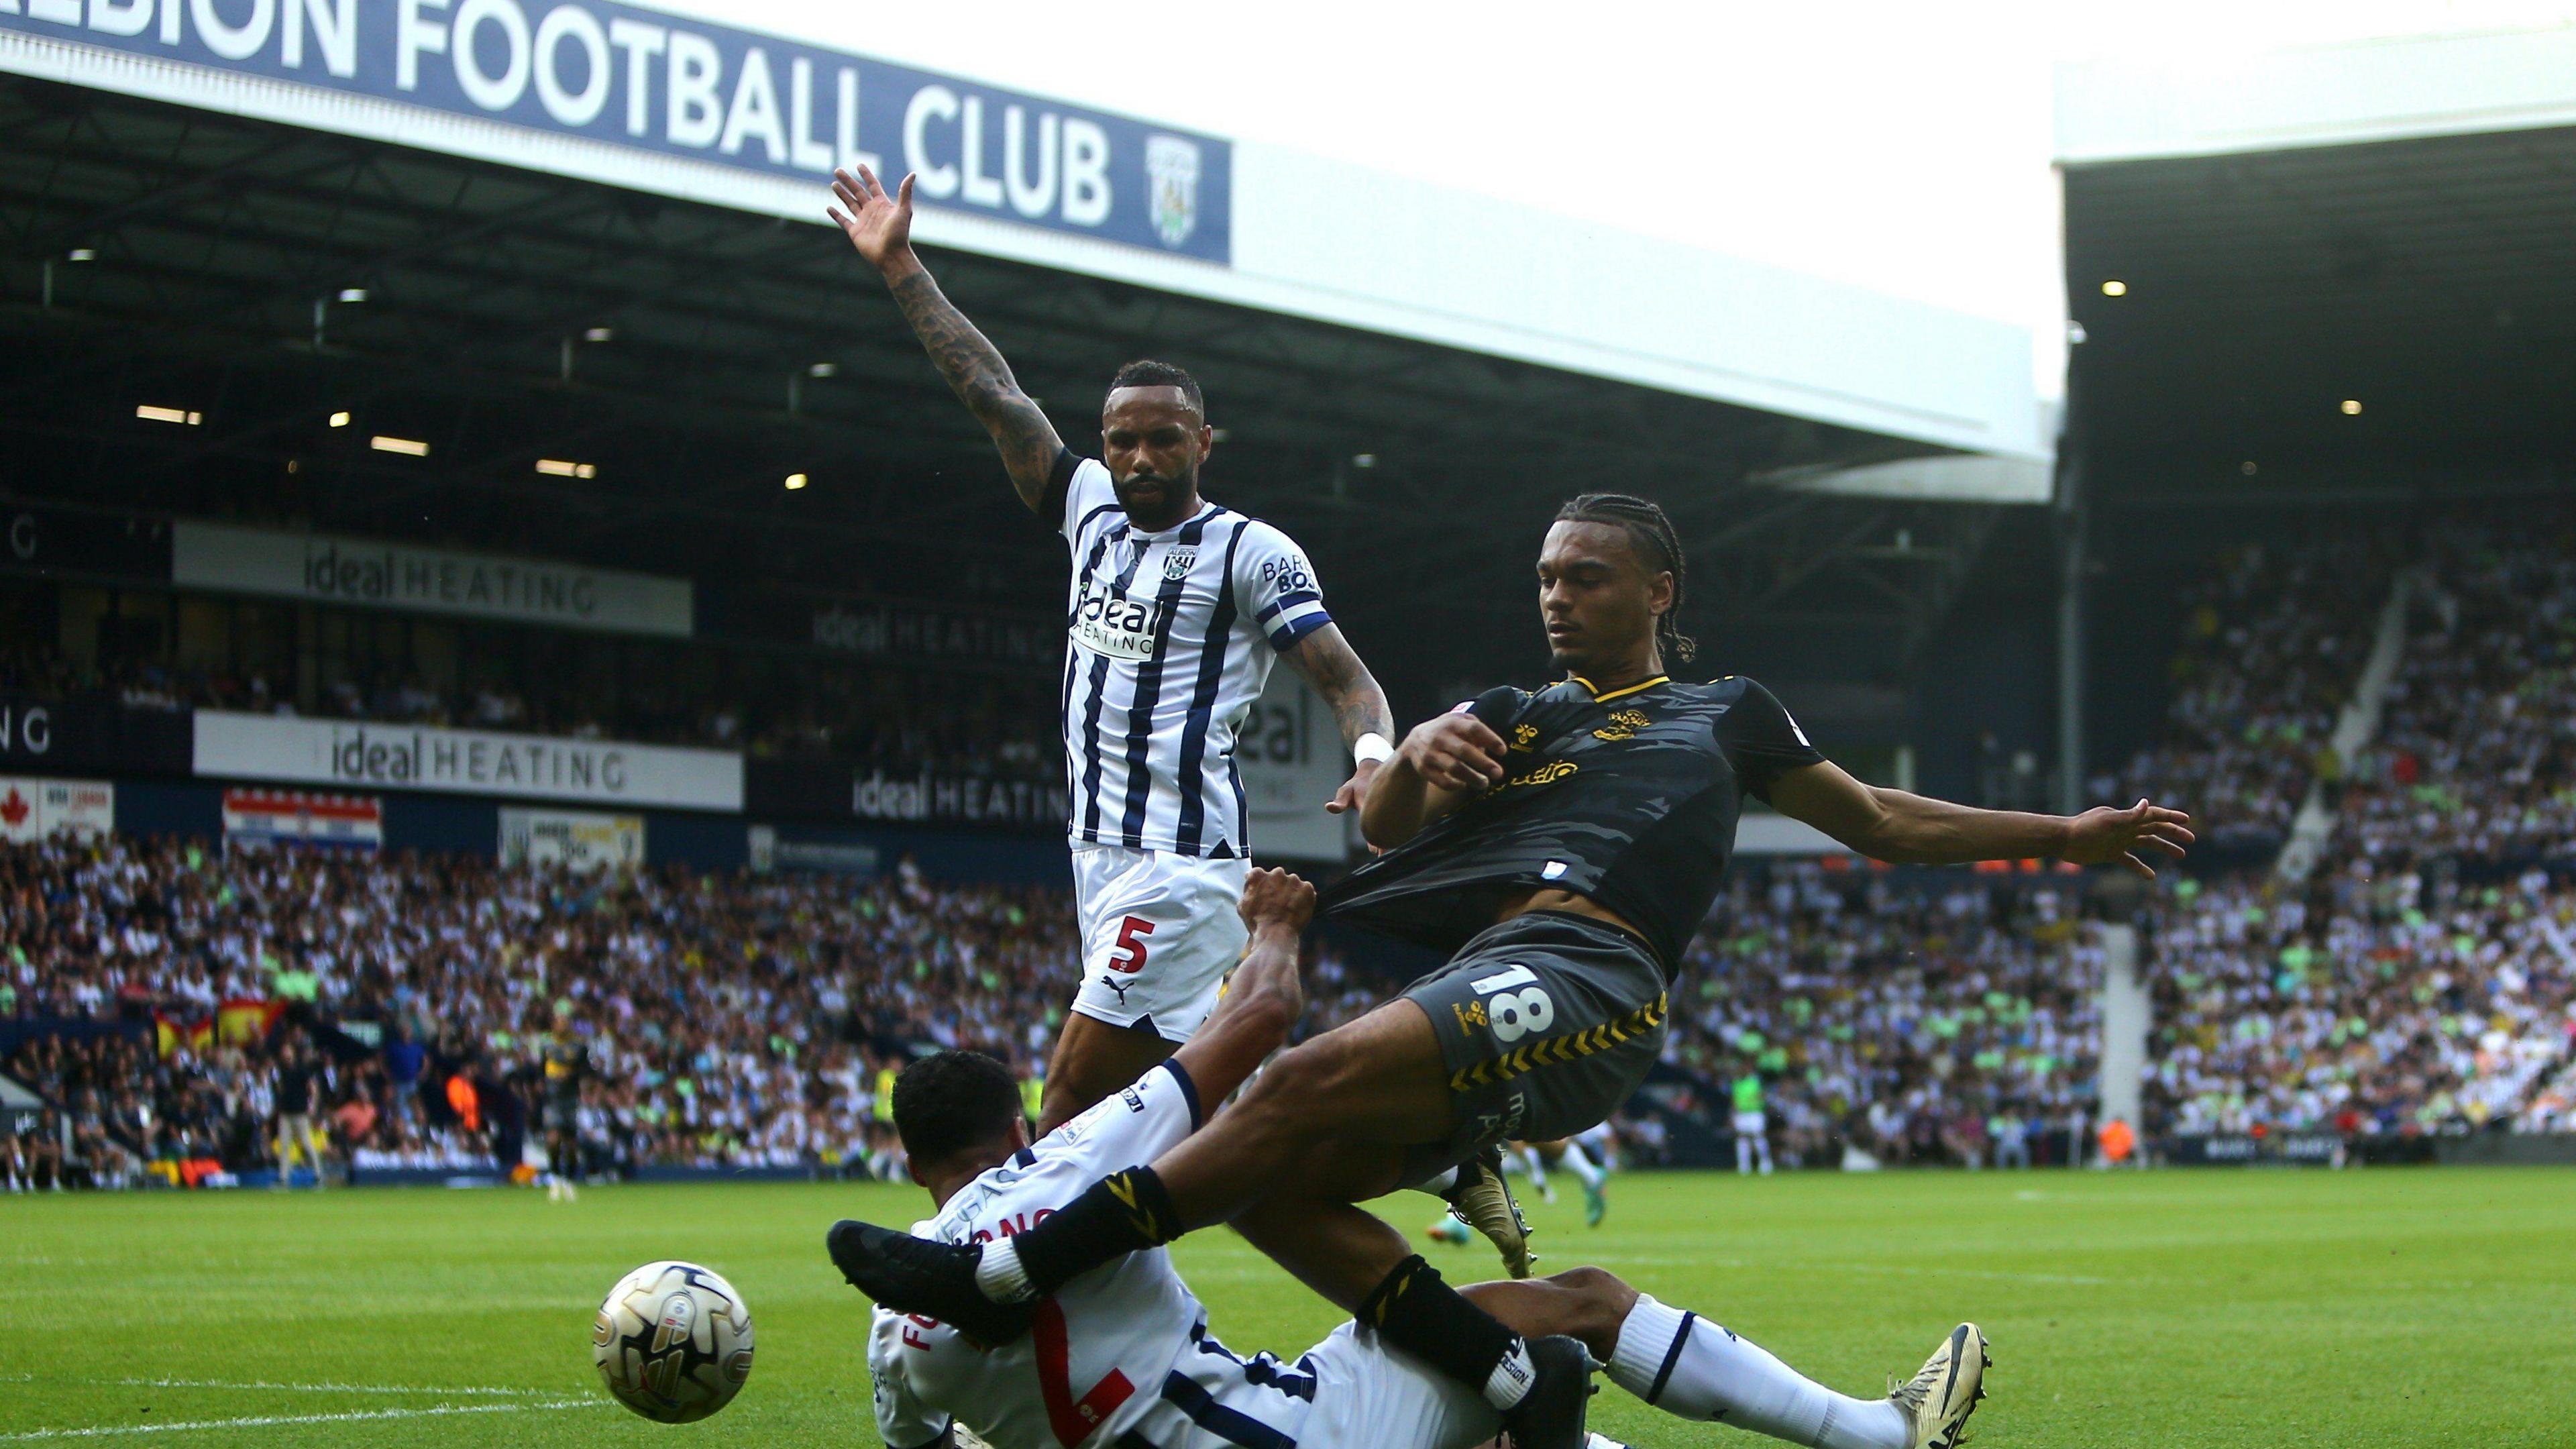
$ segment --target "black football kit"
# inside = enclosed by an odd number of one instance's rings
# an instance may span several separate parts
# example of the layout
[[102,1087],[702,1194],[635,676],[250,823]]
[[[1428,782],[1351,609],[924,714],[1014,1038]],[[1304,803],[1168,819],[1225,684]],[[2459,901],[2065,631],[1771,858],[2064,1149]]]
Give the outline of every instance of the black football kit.
[[[1463,704],[1506,743],[1505,780],[1321,892],[1322,912],[1455,955],[1404,992],[1431,1016],[1457,1096],[1453,1138],[1415,1153],[1406,1177],[1417,1181],[1505,1139],[1552,1140],[1603,1121],[1634,1090],[1662,1047],[1670,981],[1686,944],[1714,902],[1731,856],[1744,794],[1764,799],[1780,774],[1824,760],[1776,699],[1754,680],[1733,676],[1701,685],[1660,678],[1606,692],[1577,677],[1533,693],[1502,687]],[[1637,936],[1590,916],[1537,910],[1495,923],[1506,901],[1542,888],[1584,895],[1637,928]]]

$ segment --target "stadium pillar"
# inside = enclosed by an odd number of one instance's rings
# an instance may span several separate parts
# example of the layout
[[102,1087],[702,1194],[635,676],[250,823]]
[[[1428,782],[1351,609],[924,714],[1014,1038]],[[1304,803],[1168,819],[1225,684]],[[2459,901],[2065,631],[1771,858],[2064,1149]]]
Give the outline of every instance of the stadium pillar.
[[2074,814],[2085,805],[2085,777],[2083,704],[2084,636],[2083,585],[2088,562],[2082,461],[2068,446],[2072,438],[2061,437],[2056,506],[2058,516],[2061,559],[2061,585],[2058,614],[2058,772],[2055,807],[2062,813]]
[[2105,957],[2100,1012],[2103,1033],[2100,1065],[2098,1121],[2124,1121],[2143,1137],[2141,1114],[2142,1081],[2153,1008],[2138,968],[2138,930],[2124,921],[2100,926]]

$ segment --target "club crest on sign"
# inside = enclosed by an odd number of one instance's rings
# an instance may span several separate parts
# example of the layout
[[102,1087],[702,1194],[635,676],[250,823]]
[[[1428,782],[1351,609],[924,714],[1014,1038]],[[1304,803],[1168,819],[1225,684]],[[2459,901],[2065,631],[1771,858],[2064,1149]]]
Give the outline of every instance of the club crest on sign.
[[1191,141],[1167,135],[1149,136],[1144,153],[1151,200],[1150,213],[1155,231],[1167,246],[1178,247],[1193,233],[1197,217],[1197,188],[1201,164],[1199,147]]
[[1163,574],[1166,580],[1179,581],[1185,578],[1193,567],[1197,554],[1193,548],[1170,552],[1164,561]]

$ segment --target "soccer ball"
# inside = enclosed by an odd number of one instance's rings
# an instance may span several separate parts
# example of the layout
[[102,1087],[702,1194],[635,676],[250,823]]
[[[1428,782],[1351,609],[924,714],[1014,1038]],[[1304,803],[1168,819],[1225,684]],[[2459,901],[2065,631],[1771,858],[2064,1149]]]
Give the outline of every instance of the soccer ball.
[[753,1357],[752,1324],[740,1295],[722,1277],[705,1267],[678,1261],[660,1261],[641,1266],[619,1281],[600,1306],[594,1324],[594,1360],[611,1396],[640,1415],[663,1423],[684,1423],[706,1418],[727,1405],[747,1380]]

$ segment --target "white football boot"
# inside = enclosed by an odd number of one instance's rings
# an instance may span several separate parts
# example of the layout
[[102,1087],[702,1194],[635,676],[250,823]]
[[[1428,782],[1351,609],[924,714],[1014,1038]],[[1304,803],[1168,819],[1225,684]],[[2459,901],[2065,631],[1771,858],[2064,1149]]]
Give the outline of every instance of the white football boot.
[[1985,1336],[1973,1322],[1957,1325],[1911,1380],[1895,1388],[1888,1397],[1908,1419],[1912,1427],[1911,1449],[1958,1449],[1966,1422],[1984,1395],[1982,1376],[1991,1361]]
[[1494,1244],[1510,1279],[1529,1278],[1535,1258],[1528,1245],[1529,1229],[1504,1177],[1499,1153],[1490,1149],[1477,1158],[1459,1166],[1457,1183],[1444,1195],[1455,1215]]

